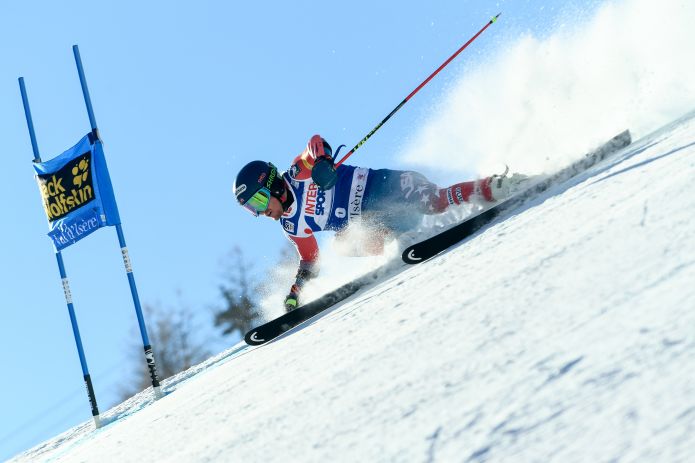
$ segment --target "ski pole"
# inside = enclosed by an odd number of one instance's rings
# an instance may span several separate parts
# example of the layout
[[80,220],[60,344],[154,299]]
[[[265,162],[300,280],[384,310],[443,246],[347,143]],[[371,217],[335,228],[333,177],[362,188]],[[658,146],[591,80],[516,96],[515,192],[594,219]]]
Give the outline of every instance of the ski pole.
[[452,55],[426,79],[413,91],[370,132],[356,145],[335,164],[336,169],[339,166],[359,148],[404,105],[437,74],[455,58],[471,43],[480,35],[492,24],[497,20],[501,13],[499,13],[491,19],[488,23]]

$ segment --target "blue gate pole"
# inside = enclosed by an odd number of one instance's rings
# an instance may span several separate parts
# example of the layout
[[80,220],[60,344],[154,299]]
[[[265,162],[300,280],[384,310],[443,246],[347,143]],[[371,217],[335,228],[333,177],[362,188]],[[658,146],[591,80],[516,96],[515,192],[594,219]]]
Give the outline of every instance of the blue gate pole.
[[[120,223],[115,225],[130,288],[142,339],[144,348],[145,357],[150,375],[151,382],[153,386],[155,398],[159,398],[163,396],[157,374],[154,355],[149,339],[143,315],[127,247],[121,224]],[[85,102],[89,118],[92,131],[98,143],[102,143],[99,135],[96,121],[84,73],[78,46],[74,44],[73,51]]]
[[[68,279],[66,273],[62,256],[61,251],[56,251],[56,257],[57,261],[73,332],[89,400],[92,414],[96,428],[98,428],[102,425],[95,394],[88,368],[75,313]],[[31,140],[35,163],[41,162],[32,119],[23,77],[19,77],[19,84],[28,128]]]

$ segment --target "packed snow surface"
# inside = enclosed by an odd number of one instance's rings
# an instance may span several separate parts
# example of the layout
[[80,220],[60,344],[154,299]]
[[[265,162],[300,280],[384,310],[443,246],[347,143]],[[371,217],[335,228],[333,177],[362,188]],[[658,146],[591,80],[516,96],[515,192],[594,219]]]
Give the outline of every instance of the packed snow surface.
[[405,267],[359,293],[312,322],[267,345],[254,349],[241,344],[164,383],[168,396],[153,402],[151,389],[102,415],[107,425],[95,431],[90,421],[16,457],[14,461],[94,462],[299,461],[475,461],[691,461],[695,452],[695,187],[695,120],[692,114],[622,150],[618,156],[567,183],[561,184],[444,254],[415,267]]

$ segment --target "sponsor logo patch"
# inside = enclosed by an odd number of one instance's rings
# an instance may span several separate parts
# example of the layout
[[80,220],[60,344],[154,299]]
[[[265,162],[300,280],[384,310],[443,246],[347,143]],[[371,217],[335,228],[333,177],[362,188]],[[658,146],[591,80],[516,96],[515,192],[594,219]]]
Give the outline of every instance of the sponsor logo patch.
[[[350,221],[359,218],[361,213],[362,204],[366,187],[368,169],[358,168],[354,172],[348,204],[348,213]],[[403,185],[403,177],[401,180]]]
[[306,203],[304,209],[305,214],[312,216],[324,215],[325,211],[324,204],[326,200],[326,193],[313,182],[308,186],[305,198],[306,198]]

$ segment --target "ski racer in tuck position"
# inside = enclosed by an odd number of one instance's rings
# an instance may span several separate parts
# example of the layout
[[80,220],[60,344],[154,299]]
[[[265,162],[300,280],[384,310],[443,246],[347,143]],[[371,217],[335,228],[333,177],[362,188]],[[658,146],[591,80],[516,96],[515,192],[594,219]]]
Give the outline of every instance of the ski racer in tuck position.
[[[490,204],[508,197],[515,186],[528,177],[518,174],[512,176],[500,175],[459,183],[441,189],[418,172],[363,168],[346,165],[335,168],[331,147],[320,135],[314,135],[309,141],[307,147],[296,157],[288,172],[281,173],[271,162],[252,161],[240,170],[233,186],[238,203],[257,217],[263,215],[279,222],[288,238],[293,242],[300,256],[299,268],[294,282],[285,301],[285,309],[289,311],[297,307],[302,289],[307,281],[318,274],[319,249],[314,233],[326,230],[336,231],[336,240],[352,241],[350,255],[377,255],[383,252],[385,241],[417,227],[424,215],[440,214],[451,206],[471,202]],[[358,223],[370,231],[356,243],[349,231]]]

